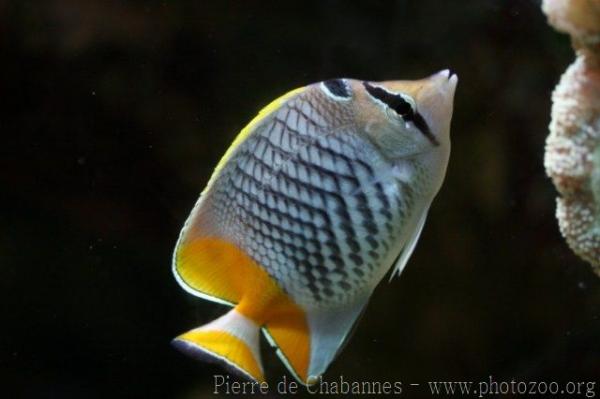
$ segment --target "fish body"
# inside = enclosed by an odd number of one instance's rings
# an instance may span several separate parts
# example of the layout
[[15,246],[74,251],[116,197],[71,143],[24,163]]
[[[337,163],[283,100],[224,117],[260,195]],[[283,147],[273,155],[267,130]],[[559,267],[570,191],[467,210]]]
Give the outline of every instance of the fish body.
[[234,306],[227,314],[211,323],[183,334],[174,340],[177,347],[190,354],[219,360],[234,370],[256,381],[264,380],[259,348],[259,330],[263,331],[293,375],[303,384],[310,384],[327,369],[361,313],[374,289],[391,268],[393,275],[401,272],[414,248],[432,201],[443,181],[450,152],[449,127],[457,78],[447,70],[416,81],[371,82],[348,79],[337,79],[316,83],[290,92],[271,103],[240,133],[220,162],[182,229],[173,257],[173,273],[183,288],[194,295]]

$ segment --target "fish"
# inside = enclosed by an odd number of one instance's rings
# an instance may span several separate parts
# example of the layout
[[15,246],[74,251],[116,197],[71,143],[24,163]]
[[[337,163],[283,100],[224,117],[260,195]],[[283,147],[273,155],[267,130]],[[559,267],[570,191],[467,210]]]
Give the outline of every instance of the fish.
[[181,230],[173,255],[172,268],[176,280],[184,290],[195,296],[232,307],[222,317],[180,335],[173,340],[173,346],[190,356],[220,363],[227,369],[254,382],[266,382],[260,351],[261,330],[289,371],[301,384],[312,385],[323,375],[347,340],[375,288],[388,272],[391,278],[402,272],[421,234],[430,206],[444,179],[450,155],[450,127],[457,76],[448,69],[423,79],[374,82],[344,78],[326,80],[295,89],[271,102],[239,133],[218,164]]

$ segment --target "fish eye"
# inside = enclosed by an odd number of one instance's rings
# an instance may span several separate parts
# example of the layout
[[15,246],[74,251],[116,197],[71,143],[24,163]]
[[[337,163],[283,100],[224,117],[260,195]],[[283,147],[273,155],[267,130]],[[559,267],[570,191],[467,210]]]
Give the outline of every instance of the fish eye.
[[347,100],[351,99],[352,95],[350,88],[345,79],[332,79],[321,82],[321,88],[323,92],[335,100]]

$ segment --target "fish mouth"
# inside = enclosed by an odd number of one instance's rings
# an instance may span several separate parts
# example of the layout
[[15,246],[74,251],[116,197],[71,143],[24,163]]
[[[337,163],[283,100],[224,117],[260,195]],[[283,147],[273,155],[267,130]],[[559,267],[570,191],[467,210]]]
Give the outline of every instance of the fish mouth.
[[429,80],[433,85],[441,96],[449,98],[451,100],[453,99],[455,91],[458,81],[458,77],[456,73],[450,69],[444,69],[430,76]]
[[447,90],[448,89],[450,89],[453,96],[455,88],[458,82],[458,76],[453,70],[449,69],[445,69],[435,74],[434,73],[434,77],[439,77],[446,80],[448,84]]
[[448,68],[449,69],[445,69],[437,73],[439,75],[445,76],[448,80],[449,79],[454,76],[458,76],[457,75],[453,70]]
[[449,143],[449,130],[453,107],[454,96],[458,80],[458,75],[449,69],[444,69],[434,74],[427,78],[418,95],[418,101],[422,108],[422,113],[435,136],[441,142],[445,142]]

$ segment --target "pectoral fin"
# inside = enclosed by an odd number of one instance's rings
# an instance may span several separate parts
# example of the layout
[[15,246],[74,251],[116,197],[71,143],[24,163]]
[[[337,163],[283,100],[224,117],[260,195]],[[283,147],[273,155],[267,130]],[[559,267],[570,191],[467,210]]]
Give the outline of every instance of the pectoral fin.
[[390,282],[394,276],[399,276],[402,271],[406,265],[415,248],[424,226],[427,217],[428,211],[427,207],[422,213],[411,235],[408,239],[402,250],[400,255],[394,266],[392,273],[390,275]]

